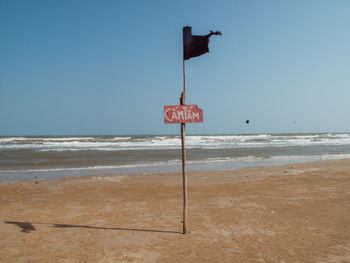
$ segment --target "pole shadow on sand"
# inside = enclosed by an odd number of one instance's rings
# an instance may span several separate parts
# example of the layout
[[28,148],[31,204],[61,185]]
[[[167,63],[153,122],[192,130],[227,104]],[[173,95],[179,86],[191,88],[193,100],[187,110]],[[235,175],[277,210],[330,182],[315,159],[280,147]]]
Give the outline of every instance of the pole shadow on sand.
[[4,221],[4,223],[8,224],[12,224],[17,226],[21,228],[21,232],[25,233],[29,233],[33,231],[36,231],[36,229],[33,225],[33,224],[44,225],[48,225],[49,227],[60,228],[77,228],[88,229],[109,230],[127,231],[148,232],[159,233],[178,234],[182,234],[182,232],[176,231],[159,230],[145,229],[126,228],[106,227],[101,227],[82,225],[61,224],[51,223],[36,223],[26,222],[8,221]]

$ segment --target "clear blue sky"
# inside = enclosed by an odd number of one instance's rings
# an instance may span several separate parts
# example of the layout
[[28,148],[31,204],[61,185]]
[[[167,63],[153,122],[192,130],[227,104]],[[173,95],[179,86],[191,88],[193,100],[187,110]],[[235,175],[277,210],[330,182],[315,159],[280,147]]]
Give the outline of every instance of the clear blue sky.
[[[60,0],[54,1],[0,0],[0,135],[129,134],[179,134],[179,125],[164,125],[163,120],[163,106],[177,104],[182,90],[182,26],[192,26],[193,34],[200,35],[207,34],[209,30],[219,30],[224,34],[220,37],[213,36],[210,40],[210,53],[187,61],[187,104],[196,104],[204,110],[204,124],[187,124],[187,133],[259,133],[300,132],[350,132],[350,1],[297,0],[293,1],[219,1],[115,1]],[[245,124],[246,119],[250,119],[250,125]]]

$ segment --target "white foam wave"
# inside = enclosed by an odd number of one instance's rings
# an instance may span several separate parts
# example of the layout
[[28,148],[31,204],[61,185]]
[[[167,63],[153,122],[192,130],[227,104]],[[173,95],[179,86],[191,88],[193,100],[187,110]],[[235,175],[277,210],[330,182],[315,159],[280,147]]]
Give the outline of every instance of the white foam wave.
[[[88,150],[109,151],[136,150],[159,149],[176,149],[180,147],[180,136],[121,136],[109,137],[97,136],[95,137],[4,137],[0,138],[0,150],[9,150],[24,149],[42,151],[84,151]],[[215,149],[234,148],[271,147],[306,146],[329,145],[350,145],[350,134],[322,134],[280,135],[261,134],[253,135],[190,135],[186,137],[186,142],[187,148]]]
[[0,143],[7,143],[15,141],[23,141],[28,139],[24,137],[2,137],[4,138],[0,138]]

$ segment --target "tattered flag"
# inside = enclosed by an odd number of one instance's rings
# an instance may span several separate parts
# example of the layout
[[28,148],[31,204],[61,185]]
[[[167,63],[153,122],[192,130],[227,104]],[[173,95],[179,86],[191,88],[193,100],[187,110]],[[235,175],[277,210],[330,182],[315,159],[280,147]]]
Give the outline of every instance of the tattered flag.
[[199,36],[192,35],[192,28],[187,26],[183,28],[183,44],[184,60],[187,60],[191,58],[199,56],[208,52],[209,52],[209,48],[208,46],[209,42],[209,38],[213,35],[222,35],[220,31],[215,31],[217,32],[209,31],[211,32],[207,35]]

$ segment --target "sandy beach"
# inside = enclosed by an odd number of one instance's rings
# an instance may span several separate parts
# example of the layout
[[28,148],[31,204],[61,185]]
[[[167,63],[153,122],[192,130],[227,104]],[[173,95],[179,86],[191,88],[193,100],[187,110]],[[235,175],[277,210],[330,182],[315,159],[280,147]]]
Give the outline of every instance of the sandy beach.
[[180,173],[124,175],[98,175],[50,180],[11,182],[0,182],[0,262],[188,262],[350,262],[350,159],[337,160],[279,166],[246,168],[228,171],[208,171],[188,172],[188,235],[182,235],[182,178]]

